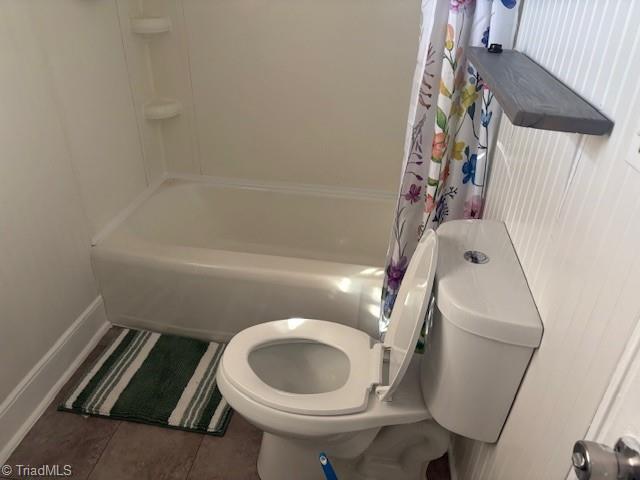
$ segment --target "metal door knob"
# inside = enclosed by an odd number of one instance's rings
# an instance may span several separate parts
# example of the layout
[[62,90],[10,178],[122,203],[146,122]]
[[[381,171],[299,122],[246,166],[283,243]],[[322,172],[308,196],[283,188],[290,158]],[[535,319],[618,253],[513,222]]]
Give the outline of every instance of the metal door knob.
[[613,449],[605,445],[596,442],[580,440],[574,444],[572,459],[574,470],[579,480],[640,480],[640,446],[636,440],[630,437],[620,437]]

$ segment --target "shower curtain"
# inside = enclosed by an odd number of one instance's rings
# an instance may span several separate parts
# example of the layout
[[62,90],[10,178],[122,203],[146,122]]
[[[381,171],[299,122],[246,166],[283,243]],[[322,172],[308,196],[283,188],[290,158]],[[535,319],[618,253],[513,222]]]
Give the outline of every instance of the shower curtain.
[[520,0],[423,0],[419,51],[414,77],[398,199],[387,256],[382,296],[380,332],[386,331],[397,293],[409,262],[423,231],[451,219],[481,217],[490,155],[501,111],[488,85],[484,83],[473,66],[466,61],[467,46],[487,46],[492,43],[500,43],[505,48],[512,48]]

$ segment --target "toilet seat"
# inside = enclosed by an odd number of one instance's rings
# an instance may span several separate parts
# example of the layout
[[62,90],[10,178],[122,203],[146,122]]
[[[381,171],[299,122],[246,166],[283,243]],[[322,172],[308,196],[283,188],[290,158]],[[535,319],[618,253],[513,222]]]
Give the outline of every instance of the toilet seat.
[[[329,321],[294,318],[269,322],[248,328],[235,336],[227,347],[220,366],[221,385],[227,382],[242,395],[262,406],[285,412],[320,417],[347,415],[366,411],[370,395],[374,388],[379,400],[388,402],[399,387],[413,358],[414,349],[424,321],[434,279],[437,260],[437,236],[433,230],[426,230],[417,246],[397,296],[388,331],[383,343],[378,343],[363,331]],[[263,375],[257,373],[251,356],[260,350],[280,346],[303,350],[309,346],[308,351],[315,349],[336,349],[335,356],[344,355],[349,362],[333,361],[332,355],[324,355],[327,365],[310,356],[307,362],[304,353],[294,358],[302,364],[279,365],[279,370],[274,372],[263,365],[258,365]],[[293,377],[298,367],[307,367],[310,382],[326,373],[344,380],[329,382],[332,388],[321,388],[317,391],[294,388],[289,391],[277,387],[284,384],[287,376]],[[265,382],[265,376],[272,377],[270,383]],[[388,371],[383,374],[384,365],[388,365]],[[383,362],[388,351],[388,362]],[[301,384],[306,379],[297,379]]]
[[324,437],[359,431],[391,425],[413,423],[432,418],[423,400],[420,382],[420,357],[416,355],[406,373],[406,381],[396,392],[393,403],[379,400],[373,393],[364,411],[345,415],[337,415],[333,416],[300,414],[275,409],[253,399],[235,387],[221,367],[218,372],[217,381],[222,394],[238,413],[248,419],[259,428],[273,434],[303,438]]
[[[228,379],[238,390],[252,399],[266,406],[287,412],[311,415],[340,415],[365,410],[371,387],[381,382],[382,349],[380,344],[376,344],[370,336],[359,330],[340,324],[319,320],[293,318],[269,322],[250,327],[236,335],[227,347],[220,367]],[[250,364],[249,357],[254,351],[273,345],[289,345],[298,343],[318,344],[332,347],[340,351],[347,357],[349,370],[343,385],[334,390],[319,393],[303,394],[284,391],[266,383],[255,371]],[[316,365],[320,370],[324,365]]]

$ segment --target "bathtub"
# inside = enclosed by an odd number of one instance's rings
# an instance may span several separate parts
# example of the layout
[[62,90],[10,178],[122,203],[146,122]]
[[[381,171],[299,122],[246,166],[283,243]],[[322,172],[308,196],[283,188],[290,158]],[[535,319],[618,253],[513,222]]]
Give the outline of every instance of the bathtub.
[[115,324],[213,340],[227,340],[242,329],[266,321],[296,317],[325,319],[355,327],[377,336],[384,260],[394,202],[392,195],[363,191],[346,191],[298,186],[253,184],[242,182],[167,178],[119,218],[96,239],[90,255],[110,320]]

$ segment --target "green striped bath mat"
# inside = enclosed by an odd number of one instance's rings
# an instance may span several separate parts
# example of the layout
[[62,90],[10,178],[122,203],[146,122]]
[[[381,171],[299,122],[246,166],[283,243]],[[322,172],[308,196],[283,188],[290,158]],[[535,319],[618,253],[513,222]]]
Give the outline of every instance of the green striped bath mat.
[[64,403],[60,405],[59,410],[151,424],[221,436],[225,433],[232,411],[217,387],[215,376],[225,345],[217,343],[130,329],[124,329],[115,341],[100,358]]

